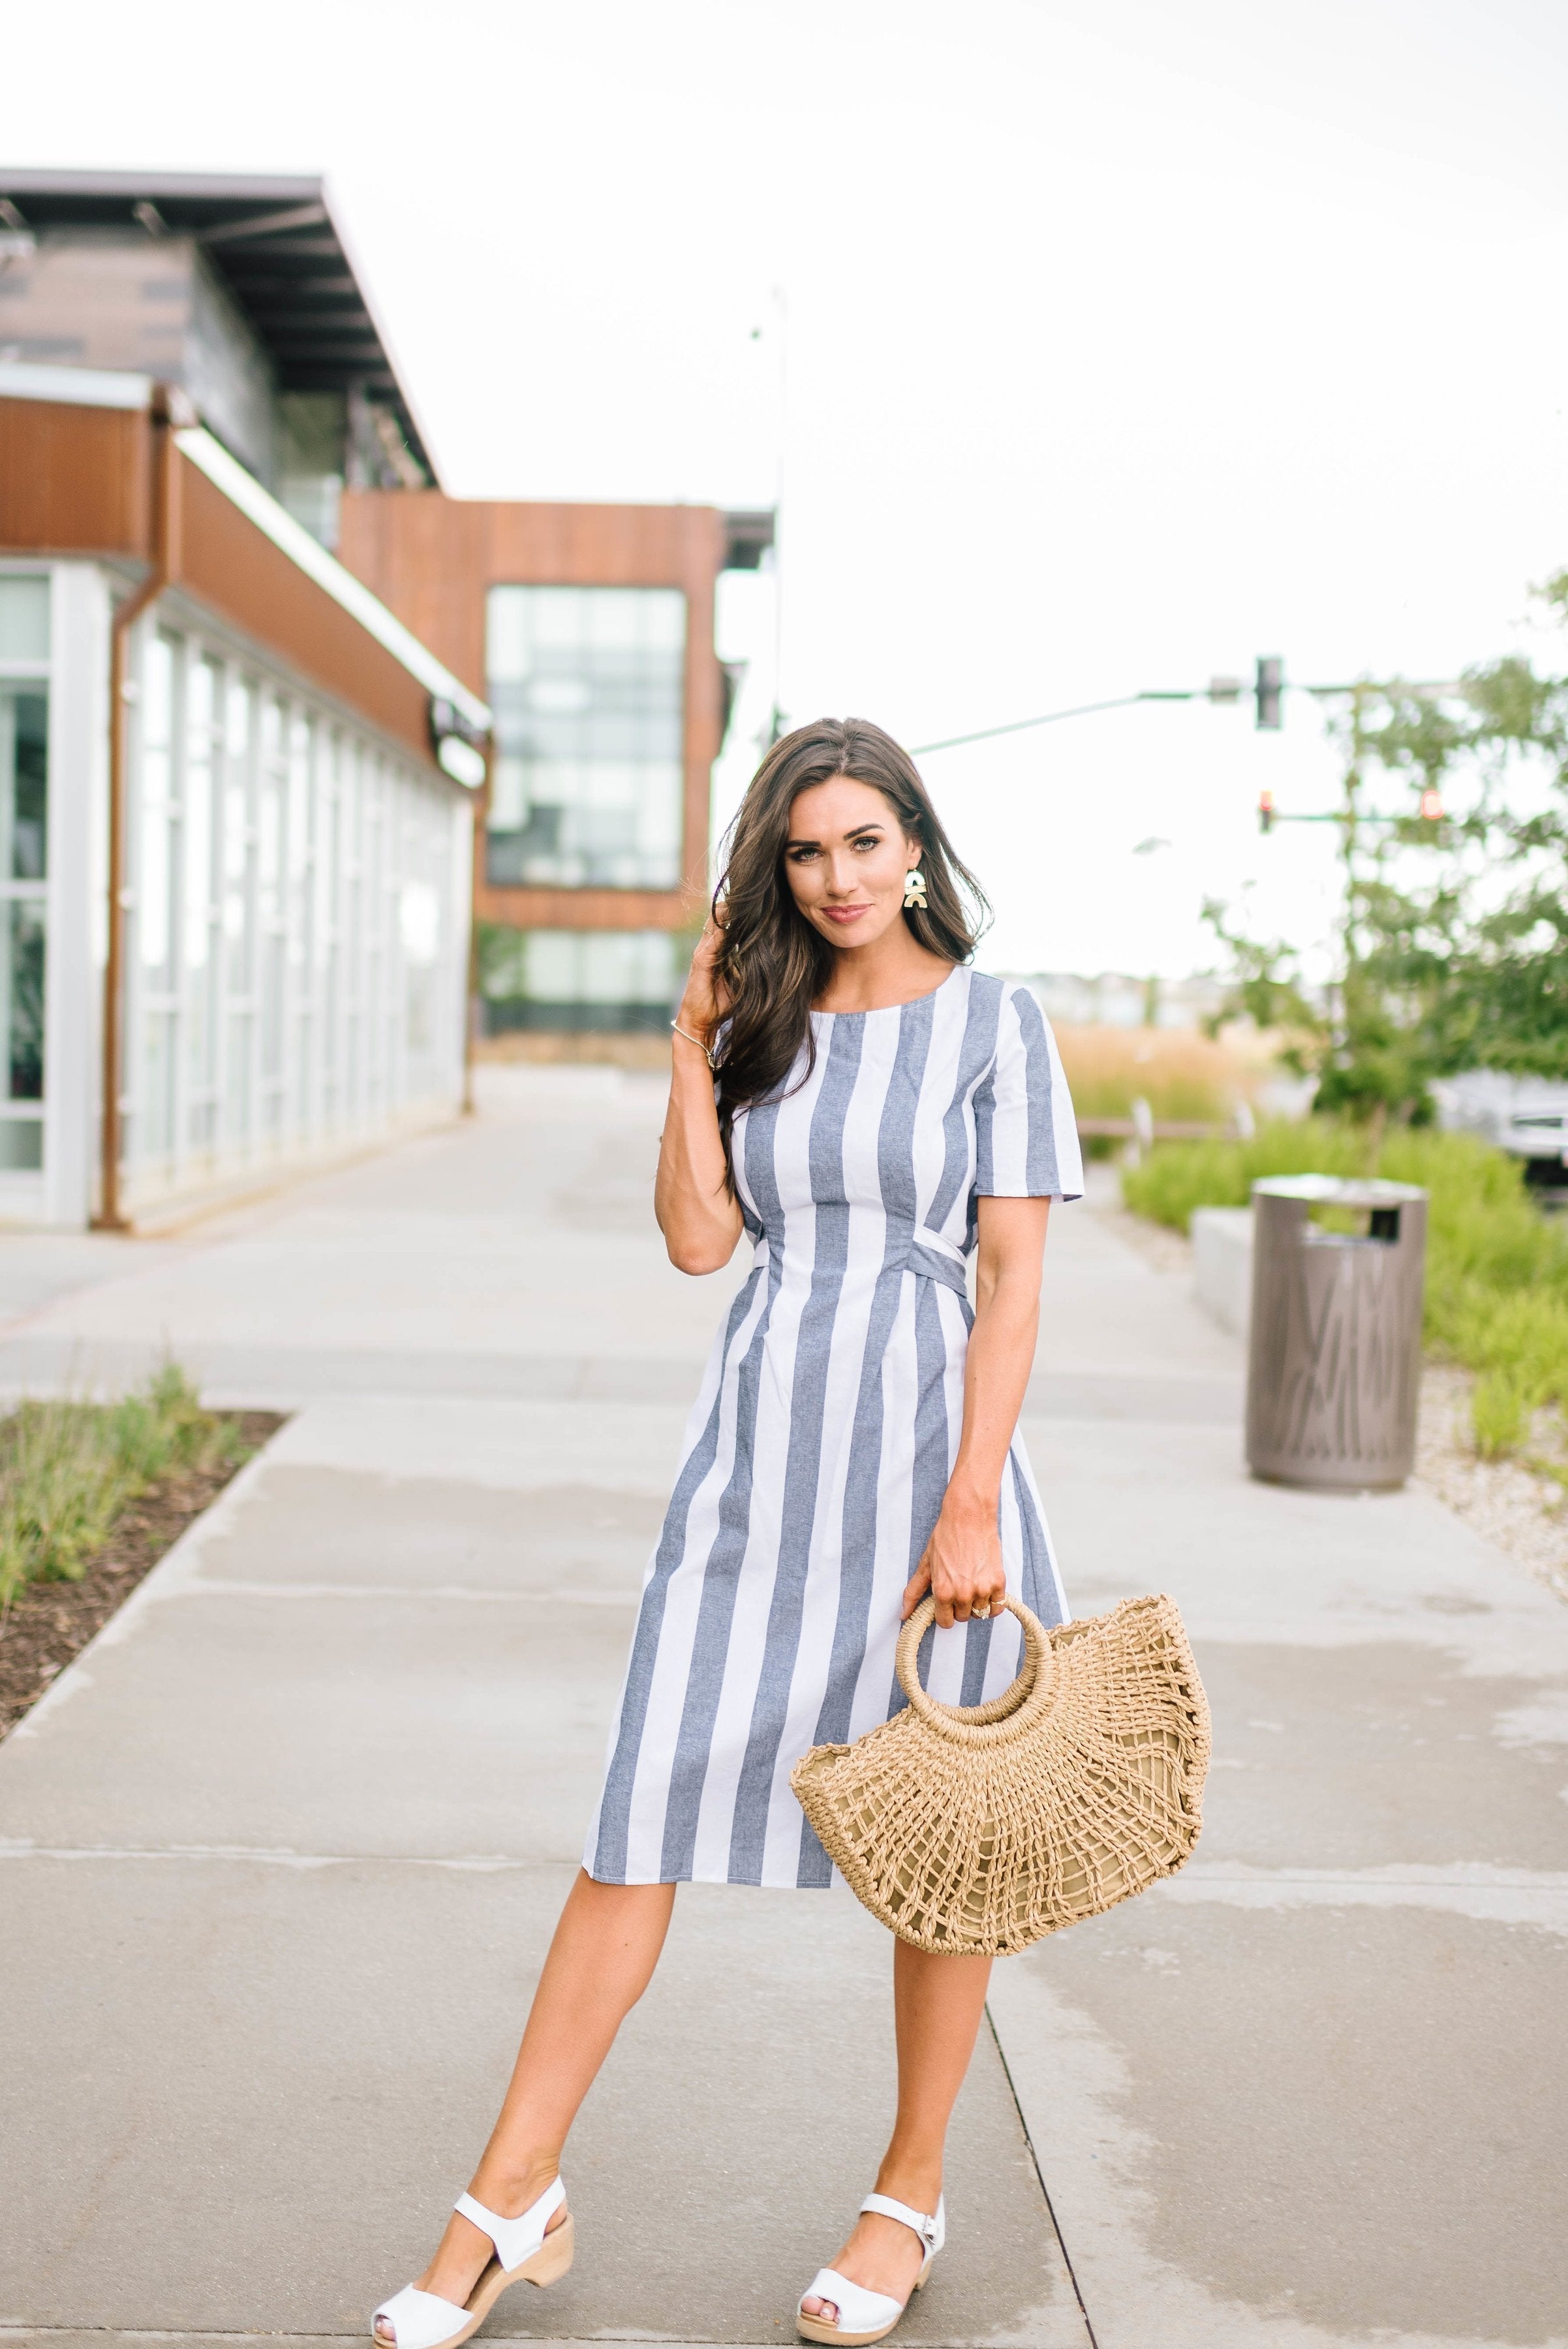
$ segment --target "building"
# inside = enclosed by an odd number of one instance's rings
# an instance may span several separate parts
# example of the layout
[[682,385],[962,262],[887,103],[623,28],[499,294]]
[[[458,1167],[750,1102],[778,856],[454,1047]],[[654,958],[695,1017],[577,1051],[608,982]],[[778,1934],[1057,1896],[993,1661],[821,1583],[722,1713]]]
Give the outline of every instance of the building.
[[[474,905],[485,1024],[493,1030],[665,1027],[706,897],[711,764],[722,745],[732,681],[713,650],[714,583],[725,566],[756,568],[772,539],[772,517],[709,509],[465,502],[446,496],[319,180],[0,171],[0,1030],[9,1041],[0,1115],[0,1223],[141,1222],[453,1107],[463,1081]],[[483,790],[494,678],[494,788]]]
[[1062,1026],[1099,1025],[1126,1028],[1153,1026],[1164,1029],[1197,1029],[1221,1015],[1230,992],[1224,983],[1206,974],[1174,979],[1115,973],[1096,974],[1037,973],[1024,978],[1052,1021]]
[[319,179],[0,171],[0,362],[131,371],[182,388],[209,429],[293,515],[330,548],[336,541],[337,501],[344,487],[427,487],[435,477],[407,395],[400,383]]
[[487,804],[476,857],[475,896],[484,1017],[488,1031],[665,1029],[707,901],[711,768],[724,739],[732,681],[713,650],[715,580],[724,568],[755,568],[773,538],[773,515],[692,506],[605,506],[452,500],[438,492],[350,492],[341,502],[341,559],[494,710],[494,736]]
[[0,1221],[61,1226],[143,1220],[455,1109],[462,1092],[474,806],[489,709],[325,549],[343,481],[428,477],[423,450],[315,182],[0,174]]

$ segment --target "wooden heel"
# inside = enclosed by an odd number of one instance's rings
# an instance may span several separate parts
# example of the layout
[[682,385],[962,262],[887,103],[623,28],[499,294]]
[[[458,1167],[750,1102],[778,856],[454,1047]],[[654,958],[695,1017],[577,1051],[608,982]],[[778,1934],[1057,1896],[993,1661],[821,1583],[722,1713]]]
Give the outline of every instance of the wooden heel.
[[539,2287],[545,2287],[560,2280],[572,2267],[575,2254],[573,2217],[568,2213],[562,2224],[547,2235],[539,2249],[508,2281],[524,2280]]

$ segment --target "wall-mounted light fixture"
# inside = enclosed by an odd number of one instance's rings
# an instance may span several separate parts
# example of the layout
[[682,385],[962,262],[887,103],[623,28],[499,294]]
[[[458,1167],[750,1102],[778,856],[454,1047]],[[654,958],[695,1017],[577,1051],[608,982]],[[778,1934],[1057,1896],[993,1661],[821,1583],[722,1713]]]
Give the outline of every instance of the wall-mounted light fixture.
[[486,750],[488,733],[450,699],[432,696],[430,706],[430,733],[436,761],[446,773],[466,789],[476,790],[483,785],[487,771]]

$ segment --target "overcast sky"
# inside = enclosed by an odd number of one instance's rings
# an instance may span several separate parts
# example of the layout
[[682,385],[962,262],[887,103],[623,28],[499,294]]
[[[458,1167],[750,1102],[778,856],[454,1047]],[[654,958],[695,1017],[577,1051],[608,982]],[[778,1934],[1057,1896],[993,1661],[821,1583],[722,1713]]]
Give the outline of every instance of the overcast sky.
[[[252,7],[63,0],[7,18],[0,159],[20,165],[324,171],[452,492],[763,504],[784,481],[783,702],[789,714],[865,713],[912,743],[1142,688],[1189,686],[1278,651],[1297,678],[1444,675],[1528,637],[1527,584],[1568,563],[1563,411],[1568,333],[1568,7],[1551,0],[309,0]],[[1325,926],[1334,886],[1328,828],[1256,832],[1259,786],[1290,808],[1330,805],[1335,767],[1304,698],[1276,738],[1255,734],[1247,710],[1172,707],[1110,713],[928,761],[939,805],[997,905],[992,968],[1185,971],[1213,960],[1198,905],[1251,887],[1256,922],[1306,940]],[[752,657],[752,686],[720,789],[732,805],[773,683],[768,585],[742,579],[725,603],[726,648]]]

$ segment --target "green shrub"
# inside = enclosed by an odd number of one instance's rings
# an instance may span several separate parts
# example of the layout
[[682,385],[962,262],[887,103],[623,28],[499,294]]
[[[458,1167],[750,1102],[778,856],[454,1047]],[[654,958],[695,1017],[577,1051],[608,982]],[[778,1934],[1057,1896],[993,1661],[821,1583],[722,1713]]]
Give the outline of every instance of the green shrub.
[[203,1411],[186,1374],[172,1362],[159,1370],[143,1389],[105,1405],[69,1399],[24,1402],[0,1426],[0,1607],[28,1579],[79,1579],[128,1502],[160,1479],[182,1469],[205,1468],[238,1456],[241,1442],[232,1425]]
[[1266,1175],[1307,1172],[1351,1174],[1365,1171],[1366,1143],[1353,1129],[1332,1121],[1318,1119],[1300,1123],[1274,1120],[1262,1125],[1251,1140],[1158,1143],[1137,1166],[1123,1173],[1123,1193],[1127,1205],[1137,1212],[1185,1232],[1196,1206],[1247,1205],[1253,1182]]
[[1478,1448],[1489,1457],[1516,1449],[1527,1434],[1532,1413],[1546,1402],[1568,1408],[1568,1224],[1547,1219],[1527,1196],[1521,1164],[1470,1135],[1402,1129],[1386,1136],[1369,1170],[1366,1131],[1321,1118],[1300,1123],[1272,1123],[1249,1142],[1160,1144],[1124,1177],[1124,1196],[1134,1210],[1184,1231],[1199,1205],[1246,1205],[1255,1179],[1285,1173],[1376,1174],[1421,1185],[1429,1193],[1425,1335],[1431,1351],[1479,1372],[1472,1410]]

